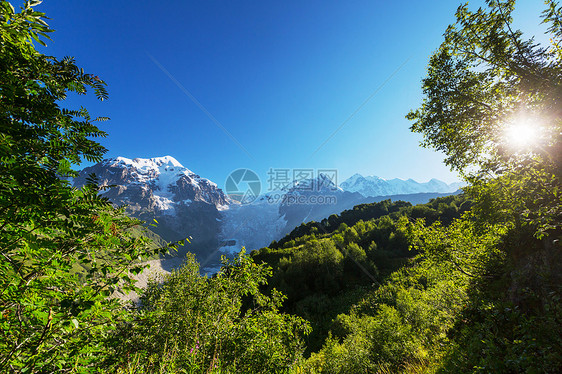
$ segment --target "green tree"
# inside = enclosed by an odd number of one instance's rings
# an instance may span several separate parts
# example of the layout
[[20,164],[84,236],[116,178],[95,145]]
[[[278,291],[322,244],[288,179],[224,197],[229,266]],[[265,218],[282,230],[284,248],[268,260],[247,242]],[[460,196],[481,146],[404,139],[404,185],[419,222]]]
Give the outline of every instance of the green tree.
[[475,210],[499,222],[508,219],[518,225],[532,225],[539,237],[546,233],[560,234],[562,211],[560,200],[562,169],[562,109],[560,105],[562,98],[562,10],[555,1],[547,0],[542,22],[547,26],[551,44],[547,46],[537,44],[533,38],[525,39],[522,32],[513,28],[511,16],[516,0],[486,0],[487,6],[472,13],[466,4],[459,7],[456,14],[457,22],[447,28],[444,42],[430,60],[427,77],[423,81],[424,100],[422,107],[409,113],[407,117],[414,122],[411,130],[424,134],[424,146],[431,146],[445,153],[447,164],[465,175],[475,186],[471,193],[477,197]]
[[[559,372],[561,366],[560,335],[551,331],[560,331],[560,240],[562,236],[562,106],[562,8],[554,0],[546,0],[542,20],[550,40],[549,45],[540,45],[513,28],[512,16],[515,0],[487,0],[487,7],[471,12],[466,4],[458,8],[456,23],[448,27],[443,44],[430,60],[427,78],[423,80],[424,102],[420,108],[407,114],[414,122],[412,130],[424,134],[424,144],[445,152],[447,164],[464,175],[471,184],[465,190],[471,198],[469,214],[445,228],[438,223],[426,228],[419,221],[413,230],[415,246],[426,256],[425,262],[434,262],[440,266],[449,263],[459,273],[470,279],[470,290],[463,321],[449,334],[455,343],[441,367],[446,372],[467,372],[473,370],[492,372]],[[437,206],[438,210],[448,215],[448,210]]]
[[116,367],[125,367],[137,359],[139,363],[132,372],[181,372],[198,373],[221,372],[242,373],[285,372],[300,362],[304,350],[303,337],[311,331],[308,323],[301,318],[278,312],[285,296],[274,290],[269,297],[261,293],[260,287],[267,284],[266,280],[271,274],[271,267],[256,264],[243,252],[233,260],[223,259],[223,267],[212,279],[200,275],[199,266],[192,255],[188,256],[184,267],[164,277],[161,282],[152,281],[143,294],[136,319],[121,332],[127,339],[118,343]]
[[140,256],[146,252],[147,238],[133,237],[129,229],[140,223],[124,216],[123,212],[98,195],[98,189],[93,183],[80,190],[71,187],[66,178],[75,175],[70,164],[79,164],[81,160],[100,161],[105,150],[95,139],[106,135],[93,123],[103,118],[92,119],[84,107],[76,110],[60,107],[68,93],[83,94],[91,88],[100,100],[107,98],[104,82],[96,76],[85,73],[68,57],[61,60],[38,53],[32,42],[43,44],[51,30],[45,22],[44,14],[32,9],[41,1],[27,1],[18,13],[8,1],[0,1],[0,248],[0,372],[51,372],[75,369],[86,371],[98,362],[103,352],[102,342],[119,321],[122,307],[117,300],[107,297],[119,286],[125,291],[134,287],[127,270],[137,273],[143,268],[137,265]]

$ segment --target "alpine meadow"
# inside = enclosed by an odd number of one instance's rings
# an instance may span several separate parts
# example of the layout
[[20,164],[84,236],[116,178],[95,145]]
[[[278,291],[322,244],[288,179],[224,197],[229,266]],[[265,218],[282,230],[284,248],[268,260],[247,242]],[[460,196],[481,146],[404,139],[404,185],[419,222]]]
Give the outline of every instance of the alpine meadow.
[[[103,102],[109,99],[106,82],[94,73],[84,71],[73,57],[58,58],[45,54],[56,37],[39,0],[28,0],[19,9],[8,1],[0,0],[0,372],[5,373],[435,373],[562,373],[562,6],[556,0],[545,0],[537,25],[544,27],[547,43],[518,30],[513,18],[519,4],[514,0],[487,0],[480,9],[467,3],[459,6],[436,51],[425,51],[430,57],[421,85],[422,101],[406,115],[411,131],[421,137],[423,147],[442,153],[445,165],[462,177],[462,192],[455,183],[434,189],[431,181],[414,194],[368,196],[330,184],[338,205],[312,205],[317,196],[283,189],[283,203],[268,205],[273,193],[246,207],[225,189],[183,167],[172,157],[137,159],[116,158],[104,164],[107,117],[93,116],[76,102],[90,95]],[[262,225],[245,235],[271,244],[244,249],[234,238],[248,221],[243,212]],[[150,57],[203,113],[237,143],[233,135],[154,58]],[[405,181],[353,177],[380,187],[415,185]],[[147,276],[152,265],[181,258],[183,265]],[[150,182],[154,175],[180,175],[172,188]],[[287,196],[307,196],[307,203],[288,208]],[[221,261],[213,273],[204,266],[215,254]],[[328,179],[325,171],[307,186],[328,192],[314,184]],[[109,181],[115,175],[130,184],[128,190]],[[237,249],[232,252],[206,249],[211,245]],[[103,171],[103,176],[88,173],[88,167]]]

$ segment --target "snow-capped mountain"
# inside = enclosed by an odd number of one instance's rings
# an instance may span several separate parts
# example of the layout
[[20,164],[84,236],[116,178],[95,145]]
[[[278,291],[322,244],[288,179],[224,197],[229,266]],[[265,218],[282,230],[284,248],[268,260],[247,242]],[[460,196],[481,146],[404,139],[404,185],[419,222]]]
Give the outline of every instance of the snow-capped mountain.
[[79,177],[75,181],[76,186],[84,184],[87,176],[94,172],[101,186],[115,185],[116,187],[107,190],[104,195],[114,201],[121,201],[128,204],[132,207],[148,208],[160,213],[174,215],[177,207],[184,205],[189,205],[195,201],[203,202],[213,205],[218,209],[224,209],[228,204],[228,198],[216,184],[205,178],[201,177],[183,166],[174,158],[169,156],[146,159],[139,158],[131,159],[120,157],[107,159],[93,166],[82,170]]
[[152,230],[169,242],[191,237],[191,243],[184,249],[204,256],[217,247],[220,228],[221,211],[228,209],[230,201],[221,189],[213,182],[196,174],[182,165],[171,156],[146,159],[140,158],[132,159],[121,157],[107,159],[90,167],[83,169],[74,181],[75,186],[84,185],[89,175],[94,173],[100,186],[114,186],[101,193],[110,200],[119,205],[126,205],[127,214],[150,223],[155,219],[160,223]]
[[353,206],[355,202],[361,201],[364,197],[357,193],[345,192],[340,188],[326,174],[320,174],[315,178],[296,181],[290,187],[276,191],[270,191],[261,195],[250,204],[236,206],[231,204],[228,210],[221,212],[223,219],[220,236],[221,247],[220,252],[227,253],[238,252],[242,246],[249,250],[257,249],[269,245],[273,240],[277,240],[287,234],[296,226],[311,220],[319,220],[334,213],[338,213]]
[[288,188],[263,194],[250,204],[241,204],[231,199],[213,182],[198,175],[170,156],[145,159],[141,158],[130,159],[123,157],[110,158],[82,170],[74,182],[75,187],[84,185],[91,174],[95,174],[99,186],[112,186],[100,192],[111,201],[119,205],[125,205],[129,215],[151,223],[155,218],[159,225],[149,228],[169,242],[190,237],[191,243],[182,249],[195,253],[205,271],[217,271],[221,253],[231,255],[244,247],[249,251],[269,245],[274,240],[278,240],[303,222],[318,221],[363,203],[370,203],[389,198],[421,203],[438,196],[438,193],[424,193],[410,194],[414,191],[449,191],[457,189],[435,179],[423,185],[412,180],[402,181],[397,179],[388,181],[375,177],[363,177],[357,174],[342,184],[343,189],[337,186],[328,175],[320,174],[315,178],[296,181]]
[[317,177],[313,178],[296,181],[293,184],[287,191],[289,193],[300,193],[310,191],[326,193],[334,192],[339,191],[343,191],[343,189],[336,185],[333,179],[328,175],[323,173],[319,173]]
[[359,174],[355,174],[340,184],[340,186],[343,190],[351,192],[360,192],[364,197],[377,196],[384,196],[404,194],[429,193],[451,193],[456,191],[463,185],[460,183],[454,183],[448,184],[437,179],[433,179],[424,183],[420,183],[412,179],[402,180],[397,178],[388,180],[375,176],[363,176]]
[[365,197],[358,193],[345,191],[341,188],[328,176],[324,174],[319,174],[316,178],[308,179],[297,182],[283,195],[279,206],[279,214],[286,218],[287,223],[284,229],[284,233],[290,232],[294,227],[299,225],[304,222],[313,221],[317,221],[327,217],[332,214],[351,208],[355,205],[362,203]]
[[[402,200],[415,204],[428,202],[431,198],[448,195],[458,189],[448,185],[433,178],[429,183],[421,184],[412,180],[404,181],[397,179],[391,180],[390,186],[395,186],[394,190],[389,188],[385,190],[371,190],[372,195],[364,195],[365,190],[355,191],[343,189],[344,184],[338,186],[326,175],[321,174],[316,178],[307,180],[297,183],[284,194],[279,209],[279,214],[284,217],[287,223],[283,231],[284,234],[289,232],[295,227],[304,222],[319,221],[333,214],[338,214],[357,205],[378,202],[388,199],[395,201]],[[359,187],[362,177],[356,173],[355,180]],[[372,182],[385,181],[377,177],[370,177]],[[409,188],[404,187],[400,188],[400,182],[406,182]],[[439,188],[443,191],[446,187],[449,189],[445,192],[439,192]]]

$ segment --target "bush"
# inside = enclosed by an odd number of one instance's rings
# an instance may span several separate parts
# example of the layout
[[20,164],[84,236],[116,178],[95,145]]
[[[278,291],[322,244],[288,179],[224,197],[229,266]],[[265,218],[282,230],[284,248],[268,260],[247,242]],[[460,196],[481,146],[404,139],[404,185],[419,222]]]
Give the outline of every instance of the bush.
[[[141,304],[137,310],[138,315],[133,322],[121,331],[123,347],[116,347],[115,367],[127,368],[131,363],[131,357],[138,361],[138,371],[157,371],[172,367],[192,373],[204,373],[217,369],[228,372],[285,372],[300,362],[304,350],[303,337],[310,332],[309,324],[297,317],[280,313],[279,309],[284,296],[274,291],[269,298],[258,291],[272,271],[264,265],[257,265],[242,252],[235,260],[225,261],[222,270],[210,279],[199,274],[199,267],[193,256],[189,255],[184,266],[162,279],[162,283],[152,281],[141,297]],[[151,359],[151,357],[161,357],[160,361]]]

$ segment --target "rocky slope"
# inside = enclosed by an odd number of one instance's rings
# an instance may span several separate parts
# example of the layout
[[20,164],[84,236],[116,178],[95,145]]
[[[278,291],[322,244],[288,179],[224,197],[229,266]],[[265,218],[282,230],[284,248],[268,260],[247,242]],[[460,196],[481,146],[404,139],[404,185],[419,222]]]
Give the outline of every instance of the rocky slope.
[[167,241],[175,241],[190,237],[192,243],[185,248],[199,255],[205,255],[218,245],[220,211],[228,209],[229,199],[217,185],[209,180],[201,177],[183,166],[171,156],[146,159],[137,158],[131,159],[120,157],[107,159],[81,171],[79,177],[74,180],[74,186],[80,186],[86,183],[89,176],[94,174],[100,186],[111,186],[101,193],[111,201],[119,205],[126,205],[127,214],[148,222],[158,221],[158,225],[151,229]]

